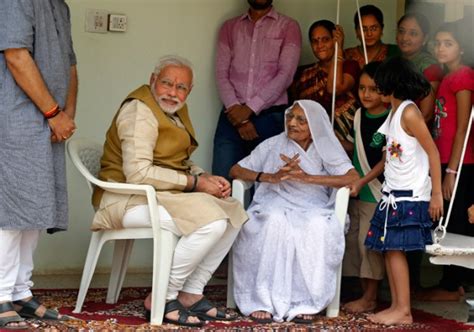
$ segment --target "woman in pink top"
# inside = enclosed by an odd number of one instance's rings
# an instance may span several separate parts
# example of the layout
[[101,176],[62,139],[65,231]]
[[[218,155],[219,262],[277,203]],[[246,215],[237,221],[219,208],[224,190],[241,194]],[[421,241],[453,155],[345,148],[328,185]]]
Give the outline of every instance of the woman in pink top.
[[[474,193],[471,187],[474,182],[474,137],[471,130],[464,159],[460,161],[474,98],[474,70],[465,63],[471,59],[467,47],[470,43],[463,43],[461,30],[464,25],[459,21],[443,24],[435,35],[435,54],[438,61],[444,67],[446,74],[441,82],[437,93],[433,131],[433,135],[440,153],[440,158],[444,172],[442,187],[446,211],[453,194],[454,186],[460,162],[462,165],[462,170],[449,223],[448,231],[452,233],[474,236],[474,226],[468,222],[467,210],[474,202]],[[438,287],[422,293],[421,299],[428,300],[457,300],[463,293],[462,282],[464,278],[469,278],[469,270],[454,266],[444,266],[443,275]]]

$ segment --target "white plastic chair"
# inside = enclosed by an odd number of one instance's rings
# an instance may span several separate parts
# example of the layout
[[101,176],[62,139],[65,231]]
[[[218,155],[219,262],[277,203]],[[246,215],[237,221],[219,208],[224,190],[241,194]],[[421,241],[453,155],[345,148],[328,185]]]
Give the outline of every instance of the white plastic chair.
[[101,230],[92,233],[75,309],[73,313],[80,313],[103,245],[108,241],[115,241],[111,273],[106,301],[108,303],[117,303],[120,294],[133,245],[135,239],[153,239],[153,269],[152,290],[151,325],[161,325],[163,319],[165,300],[173,254],[178,237],[170,232],[160,228],[160,219],[162,206],[158,206],[155,189],[150,185],[142,185],[107,182],[102,181],[97,178],[100,167],[100,160],[103,149],[99,143],[88,139],[74,139],[67,142],[67,151],[74,165],[86,179],[91,192],[96,185],[107,191],[120,194],[133,194],[146,196],[150,213],[152,228],[133,228],[113,230]]
[[[335,208],[336,216],[341,224],[344,226],[346,218],[349,200],[349,188],[343,187],[338,189],[336,196]],[[250,193],[249,189],[253,186],[254,182],[248,182],[240,180],[234,180],[232,186],[232,196],[239,201],[246,207],[247,207],[250,201]],[[336,292],[333,299],[326,309],[326,317],[336,317],[339,315],[341,282],[342,270],[342,260],[338,269],[336,279]],[[228,277],[227,300],[227,307],[231,308],[235,308],[236,306],[233,293],[233,282],[232,255],[229,255]]]

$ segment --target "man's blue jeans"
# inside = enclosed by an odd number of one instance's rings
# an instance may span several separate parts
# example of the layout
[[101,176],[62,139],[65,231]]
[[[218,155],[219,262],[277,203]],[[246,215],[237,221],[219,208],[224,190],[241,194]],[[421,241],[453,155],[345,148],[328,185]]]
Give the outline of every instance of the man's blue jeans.
[[261,112],[258,116],[252,115],[250,119],[256,128],[259,137],[251,141],[246,141],[241,138],[236,128],[229,122],[223,108],[220,115],[214,138],[214,143],[212,169],[213,174],[222,176],[230,180],[229,173],[231,167],[239,161],[250,154],[251,151],[260,143],[266,139],[279,134],[284,130],[284,111],[288,105],[279,105],[270,108]]

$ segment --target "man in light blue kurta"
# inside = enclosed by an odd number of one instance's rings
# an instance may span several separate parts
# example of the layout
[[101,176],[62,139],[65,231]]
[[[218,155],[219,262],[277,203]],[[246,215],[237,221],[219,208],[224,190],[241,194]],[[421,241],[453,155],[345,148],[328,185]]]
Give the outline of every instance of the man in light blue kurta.
[[0,215],[0,326],[14,327],[23,324],[15,311],[24,316],[30,315],[48,318],[60,318],[55,311],[47,310],[31,298],[31,275],[33,267],[33,253],[37,243],[40,231],[46,229],[50,232],[67,229],[68,214],[65,168],[64,141],[72,135],[75,129],[74,119],[77,90],[76,58],[72,46],[69,10],[64,0],[0,0]]

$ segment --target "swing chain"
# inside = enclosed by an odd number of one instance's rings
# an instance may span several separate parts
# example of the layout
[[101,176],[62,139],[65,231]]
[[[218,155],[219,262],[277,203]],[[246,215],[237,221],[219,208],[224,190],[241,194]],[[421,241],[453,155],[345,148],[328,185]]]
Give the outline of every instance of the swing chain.
[[446,235],[446,226],[442,225],[442,219],[439,224],[434,230],[434,237],[433,241],[435,244],[439,244],[444,238]]

